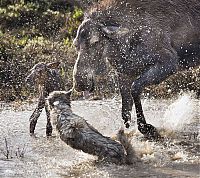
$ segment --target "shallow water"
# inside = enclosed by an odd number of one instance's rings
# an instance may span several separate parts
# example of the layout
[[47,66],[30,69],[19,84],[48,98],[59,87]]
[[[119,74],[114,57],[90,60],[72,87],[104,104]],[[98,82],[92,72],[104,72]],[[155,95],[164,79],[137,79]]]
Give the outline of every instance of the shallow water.
[[[0,177],[29,177],[33,178],[44,177],[60,178],[77,177],[138,177],[199,177],[200,173],[199,160],[199,131],[200,105],[199,100],[193,99],[189,95],[185,95],[175,100],[162,100],[144,99],[143,102],[145,114],[148,122],[154,125],[159,129],[161,134],[165,137],[164,141],[157,143],[144,140],[142,136],[137,130],[135,126],[135,122],[133,122],[131,128],[126,130],[137,155],[141,160],[130,166],[121,166],[110,164],[101,164],[94,161],[96,158],[83,152],[74,150],[62,142],[56,134],[50,138],[46,138],[45,133],[45,126],[46,122],[45,113],[43,112],[38,121],[35,132],[37,137],[29,137],[29,117],[33,111],[36,103],[28,104],[23,104],[19,106],[8,105],[3,103],[0,104]],[[117,130],[123,126],[121,118],[121,102],[118,97],[112,100],[90,101],[86,100],[80,101],[72,101],[72,107],[74,112],[88,120],[88,122],[98,129],[102,133],[108,136],[115,137]],[[8,154],[9,159],[6,159],[6,150],[10,150]],[[5,137],[8,145],[6,149]],[[133,119],[135,119],[134,110],[133,111]]]

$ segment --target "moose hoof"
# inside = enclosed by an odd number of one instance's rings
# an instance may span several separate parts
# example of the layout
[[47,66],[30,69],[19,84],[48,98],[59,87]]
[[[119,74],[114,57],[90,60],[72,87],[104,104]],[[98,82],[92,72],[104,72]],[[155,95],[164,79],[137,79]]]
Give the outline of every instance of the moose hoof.
[[143,134],[146,139],[151,140],[156,140],[156,141],[161,139],[162,138],[160,134],[158,132],[156,128],[150,124],[142,124],[138,126],[138,130]]
[[52,131],[53,129],[51,124],[47,124],[46,131],[46,135],[47,137],[52,136]]
[[34,129],[30,128],[30,131],[29,129],[30,136],[34,136]]
[[126,128],[129,128],[130,127],[130,123],[128,122],[124,122]]
[[30,135],[34,135],[35,128],[36,126],[37,120],[34,120],[34,119],[30,121],[29,129]]
[[52,136],[52,129],[47,129],[46,131],[46,135],[47,137]]
[[47,133],[46,134],[47,138],[48,137],[52,136],[52,134],[53,133],[49,132]]
[[36,138],[36,137],[35,133],[30,133],[30,135],[31,137]]

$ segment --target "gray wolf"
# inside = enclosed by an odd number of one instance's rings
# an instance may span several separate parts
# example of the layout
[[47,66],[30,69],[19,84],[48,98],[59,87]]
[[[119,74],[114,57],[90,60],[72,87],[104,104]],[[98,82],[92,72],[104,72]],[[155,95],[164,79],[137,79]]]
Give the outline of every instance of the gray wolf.
[[130,143],[126,137],[123,130],[118,131],[118,136],[119,142],[115,141],[108,137],[103,136],[101,133],[87,122],[84,118],[77,115],[72,112],[70,98],[71,91],[65,92],[67,91],[54,91],[48,96],[47,101],[49,107],[51,118],[56,126],[60,136],[61,140],[65,142],[65,143],[73,148],[78,150],[82,150],[83,152],[97,156],[99,160],[103,160],[107,162],[110,162],[118,164],[133,164],[136,158],[135,153]]

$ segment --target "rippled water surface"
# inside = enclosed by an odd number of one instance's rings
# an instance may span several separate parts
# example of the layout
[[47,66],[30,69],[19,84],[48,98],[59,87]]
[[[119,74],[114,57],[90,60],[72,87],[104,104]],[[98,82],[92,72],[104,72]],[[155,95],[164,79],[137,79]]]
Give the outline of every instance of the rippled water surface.
[[[46,118],[44,111],[39,119],[36,128],[36,137],[29,136],[29,117],[33,111],[36,103],[28,104],[23,104],[19,107],[2,103],[0,105],[0,177],[28,177],[32,178],[45,177],[59,178],[78,177],[123,177],[181,177],[200,177],[199,156],[199,132],[200,105],[199,100],[191,98],[189,95],[185,95],[175,100],[157,100],[149,99],[143,100],[144,110],[148,122],[153,124],[159,129],[161,134],[165,137],[164,141],[157,143],[144,140],[142,136],[137,130],[133,121],[131,128],[126,130],[128,136],[137,154],[141,161],[131,166],[120,166],[109,164],[95,163],[96,158],[83,152],[74,150],[61,141],[54,131],[52,138],[46,138],[45,131]],[[118,99],[111,100],[91,101],[86,100],[80,101],[72,101],[72,107],[74,112],[83,117],[103,134],[114,138],[118,130],[123,125],[121,119],[121,101]],[[134,110],[133,111],[133,120],[135,119]]]

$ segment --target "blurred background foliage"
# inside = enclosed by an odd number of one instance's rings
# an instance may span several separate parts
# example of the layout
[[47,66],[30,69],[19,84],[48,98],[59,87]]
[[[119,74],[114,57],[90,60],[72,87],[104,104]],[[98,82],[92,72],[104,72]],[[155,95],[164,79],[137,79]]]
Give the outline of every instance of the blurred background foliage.
[[[77,28],[83,19],[83,13],[81,9],[71,4],[71,1],[63,0],[50,1],[48,0],[1,0],[0,3],[0,81],[0,100],[11,101],[18,99],[22,100],[38,94],[34,91],[27,88],[24,80],[29,70],[35,64],[39,62],[43,62],[62,61],[64,71],[62,71],[63,79],[65,80],[66,88],[70,88],[72,85],[72,71],[77,56],[75,50],[72,45],[72,41],[75,36]],[[177,93],[183,90],[190,90],[199,91],[200,81],[200,67],[187,72],[183,72],[171,77],[166,81],[155,88],[151,87],[145,89],[144,94],[146,96],[168,97]],[[95,94],[101,97],[107,97],[115,95],[119,93],[116,73],[111,69],[105,77],[99,77],[98,80]]]
[[73,66],[76,58],[76,54],[74,49],[71,45],[77,29],[83,18],[82,10],[73,6],[65,0],[50,1],[46,0],[0,0],[0,42],[1,40],[0,49],[0,100],[5,100],[26,99],[30,92],[26,87],[24,80],[29,70],[35,64],[42,61],[44,62],[59,61],[63,62],[64,66],[64,71],[63,73],[65,81],[67,87],[70,87],[71,83]]

